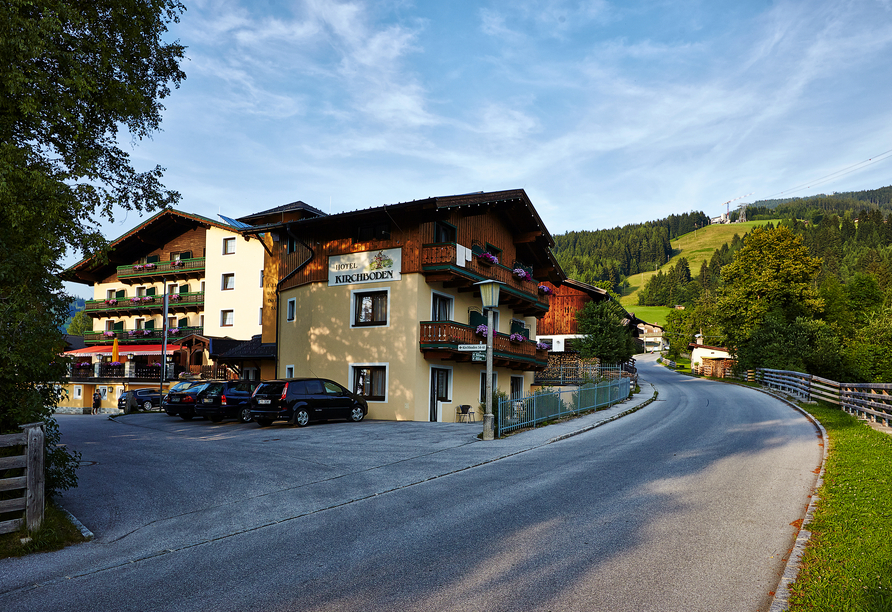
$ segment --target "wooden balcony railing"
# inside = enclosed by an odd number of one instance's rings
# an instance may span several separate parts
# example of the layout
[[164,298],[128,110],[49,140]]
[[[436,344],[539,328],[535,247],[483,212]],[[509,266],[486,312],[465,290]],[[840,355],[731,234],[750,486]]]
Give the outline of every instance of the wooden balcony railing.
[[[491,264],[475,255],[470,255],[470,260],[465,256],[459,262],[456,254],[460,251],[455,243],[439,243],[422,245],[422,270],[430,280],[465,280],[468,285],[481,281],[491,279],[504,283],[500,295],[507,304],[526,315],[540,315],[549,309],[549,297],[539,291],[539,283],[532,278],[526,279],[518,277],[512,269],[500,263]],[[471,251],[461,249],[466,254]]]
[[[156,344],[162,341],[162,329],[132,329],[130,330],[98,331],[84,332],[84,340],[86,344],[112,343],[116,338],[120,344]],[[168,330],[168,342],[174,342],[179,338],[194,334],[203,334],[203,326],[190,326],[186,327],[172,328]]]
[[[478,335],[475,329],[468,325],[452,321],[420,322],[420,350],[425,353],[432,353],[432,357],[457,361],[471,361],[473,352],[459,351],[457,345],[482,344],[481,351],[485,351],[486,338]],[[501,367],[525,370],[536,370],[544,368],[547,364],[547,351],[537,349],[535,341],[525,340],[520,342],[512,341],[508,335],[496,332],[493,338],[494,361]]]
[[205,257],[184,259],[150,263],[126,265],[117,267],[117,277],[119,281],[130,282],[136,282],[144,280],[155,279],[161,276],[168,278],[175,278],[183,276],[190,276],[203,275],[205,268]]
[[[95,316],[122,314],[153,313],[160,313],[163,308],[164,295],[156,295],[154,296],[137,296],[117,298],[102,300],[87,300],[85,311]],[[204,292],[190,292],[169,294],[169,308],[174,308],[181,311],[190,309],[203,310],[204,304]]]

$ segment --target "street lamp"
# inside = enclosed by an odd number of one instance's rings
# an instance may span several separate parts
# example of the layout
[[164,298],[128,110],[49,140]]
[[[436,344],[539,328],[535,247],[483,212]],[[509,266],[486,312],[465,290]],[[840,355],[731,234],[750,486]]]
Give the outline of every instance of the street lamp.
[[503,283],[493,280],[487,280],[473,284],[479,287],[484,310],[487,312],[487,337],[486,360],[485,403],[485,411],[483,419],[483,440],[494,440],[493,432],[492,391],[493,349],[493,309],[498,307],[500,287]]

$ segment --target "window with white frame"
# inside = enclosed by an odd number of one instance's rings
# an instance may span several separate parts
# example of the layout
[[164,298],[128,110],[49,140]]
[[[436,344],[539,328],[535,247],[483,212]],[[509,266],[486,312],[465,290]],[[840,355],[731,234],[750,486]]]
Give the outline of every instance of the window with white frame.
[[74,399],[82,399],[83,397],[83,387],[80,385],[76,385],[73,387],[73,391]]
[[358,291],[351,292],[353,304],[352,326],[356,327],[377,326],[384,326],[388,325],[388,318],[389,290]]
[[370,401],[387,402],[387,364],[353,364],[350,371],[351,387],[352,391]]
[[222,254],[225,255],[235,254],[236,244],[236,237],[228,237],[223,239],[223,249]]
[[235,273],[226,273],[222,275],[221,284],[221,290],[227,291],[228,290],[235,290]]
[[258,325],[262,325],[263,319],[263,307],[260,307],[259,309],[258,320]]
[[434,389],[436,389],[436,400],[442,402],[451,402],[451,386],[450,382],[451,376],[451,370],[446,368],[438,368],[432,368],[432,376],[435,377],[434,384]]
[[115,299],[116,293],[117,292],[113,289],[108,289],[106,292],[106,299],[108,300]]
[[263,286],[264,280],[264,271],[262,268],[259,273],[259,285],[262,289]]
[[221,327],[229,327],[234,325],[234,310],[221,310],[220,323]]
[[[480,372],[480,389],[479,398],[481,403],[485,403],[486,391],[485,392],[486,378],[486,374],[485,370]],[[498,373],[493,371],[492,376],[492,392],[495,394],[498,390]]]
[[286,313],[286,321],[290,322],[295,320],[296,316],[296,298],[291,298],[287,300]]
[[285,378],[293,378],[294,376],[294,366],[292,365],[286,365],[285,370]]
[[452,320],[453,306],[454,300],[451,296],[434,292],[432,295],[432,308],[431,321],[447,321]]

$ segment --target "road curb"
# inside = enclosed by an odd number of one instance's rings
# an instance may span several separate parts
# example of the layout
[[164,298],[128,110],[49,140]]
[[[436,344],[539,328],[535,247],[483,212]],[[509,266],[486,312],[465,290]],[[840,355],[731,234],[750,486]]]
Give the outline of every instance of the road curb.
[[607,418],[574,431],[559,435],[546,441],[545,444],[549,444],[567,439],[574,436],[590,431],[598,427],[633,413],[645,407],[657,399],[658,393],[652,383],[646,383],[651,386],[653,393],[652,397],[637,405],[627,410]]
[[63,509],[60,505],[59,508],[68,518],[80,532],[85,539],[89,541],[94,539],[94,534],[84,525],[70,512],[64,508]]

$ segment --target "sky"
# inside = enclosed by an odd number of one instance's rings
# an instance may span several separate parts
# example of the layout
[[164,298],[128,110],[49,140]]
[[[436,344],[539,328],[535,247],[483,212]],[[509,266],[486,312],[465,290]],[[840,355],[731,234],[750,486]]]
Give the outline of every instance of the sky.
[[[730,206],[762,199],[878,188],[892,183],[892,0],[711,1],[561,0],[486,2],[184,0],[187,9],[165,37],[186,45],[185,81],[164,100],[163,125],[150,141],[121,140],[138,170],[165,166],[164,184],[183,196],[176,208],[208,216],[238,217],[298,200],[332,213],[436,196],[524,188],[551,234],[616,227],[700,209],[714,217]],[[102,227],[112,240],[143,220],[129,212]]]

